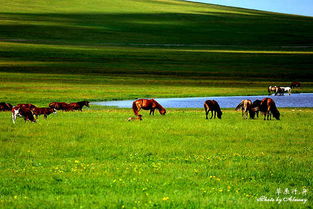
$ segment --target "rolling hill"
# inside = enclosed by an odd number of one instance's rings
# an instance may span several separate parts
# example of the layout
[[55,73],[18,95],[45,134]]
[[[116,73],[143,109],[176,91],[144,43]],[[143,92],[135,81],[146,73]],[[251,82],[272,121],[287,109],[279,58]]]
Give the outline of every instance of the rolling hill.
[[0,16],[0,71],[5,72],[59,73],[125,75],[132,76],[145,75],[160,76],[158,75],[188,77],[196,75],[202,78],[268,79],[283,81],[296,80],[311,81],[313,74],[312,69],[313,61],[313,19],[309,17],[281,14],[175,0],[92,0],[88,1],[78,0],[70,0],[66,1],[54,0],[41,1],[31,0],[26,2],[22,0],[1,1]]

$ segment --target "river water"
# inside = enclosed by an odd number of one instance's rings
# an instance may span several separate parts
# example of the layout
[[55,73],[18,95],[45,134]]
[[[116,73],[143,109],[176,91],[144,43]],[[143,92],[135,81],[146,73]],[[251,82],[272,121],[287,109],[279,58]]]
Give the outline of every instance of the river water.
[[[203,105],[206,100],[216,100],[220,104],[221,108],[234,108],[242,101],[240,100],[249,99],[253,101],[257,99],[261,100],[266,97],[269,97],[273,99],[278,107],[313,107],[313,93],[301,93],[299,94],[292,94],[290,95],[286,94],[283,96],[269,96],[265,95],[257,96],[237,96],[215,97],[200,97],[178,98],[155,98],[163,107],[168,108],[203,108]],[[133,100],[121,100],[119,101],[94,102],[91,104],[107,106],[112,106],[120,108],[131,108]]]

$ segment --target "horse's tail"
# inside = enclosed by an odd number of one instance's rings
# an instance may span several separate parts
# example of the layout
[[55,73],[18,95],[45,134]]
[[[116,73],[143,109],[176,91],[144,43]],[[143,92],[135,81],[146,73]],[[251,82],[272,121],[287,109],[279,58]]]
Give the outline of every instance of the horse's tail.
[[136,104],[137,100],[133,102],[132,107],[133,111],[135,115],[138,115],[138,108]]
[[240,110],[243,106],[243,102],[241,102],[235,109],[236,111]]

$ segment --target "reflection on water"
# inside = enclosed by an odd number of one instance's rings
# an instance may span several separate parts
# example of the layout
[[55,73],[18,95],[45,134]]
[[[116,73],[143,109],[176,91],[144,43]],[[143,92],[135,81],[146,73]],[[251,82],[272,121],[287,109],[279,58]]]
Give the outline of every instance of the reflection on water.
[[[292,95],[285,94],[285,96],[269,96],[265,95],[259,96],[238,96],[216,97],[202,97],[180,98],[155,98],[160,104],[166,108],[203,108],[203,105],[206,100],[215,100],[219,103],[222,108],[234,108],[244,99],[249,99],[253,101],[257,99],[261,100],[266,97],[269,97],[273,99],[278,107],[313,107],[313,93],[302,93],[300,94],[290,94]],[[123,100],[119,101],[95,102],[92,104],[107,106],[113,106],[121,108],[131,108],[133,100]]]

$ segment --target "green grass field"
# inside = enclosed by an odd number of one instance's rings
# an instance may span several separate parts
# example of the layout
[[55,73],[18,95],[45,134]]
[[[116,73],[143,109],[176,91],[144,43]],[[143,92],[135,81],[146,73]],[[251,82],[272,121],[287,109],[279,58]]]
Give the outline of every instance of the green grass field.
[[[221,208],[312,208],[312,108],[281,109],[281,121],[243,120],[240,113],[229,109],[224,111],[223,120],[206,120],[203,109],[169,109],[166,116],[144,114],[144,120],[128,122],[127,118],[133,115],[131,110],[94,106],[81,112],[59,112],[33,124],[20,119],[13,125],[8,112],[0,112],[0,208]],[[289,86],[292,81],[301,81],[302,87],[294,92],[313,92],[313,18],[309,17],[281,14],[175,0],[48,0],[44,1],[30,0],[0,0],[0,102],[19,103],[32,103],[43,108],[53,101],[74,102],[83,100],[96,101],[144,98],[246,95],[267,95],[267,85]],[[270,198],[284,198],[292,196],[299,199],[307,199],[308,203],[292,202],[262,202],[256,200],[263,196]],[[277,189],[290,189],[289,194],[277,194]]]
[[[312,128],[312,109],[281,109],[281,121],[264,121],[262,117],[255,120],[243,120],[240,113],[233,110],[224,110],[222,120],[206,120],[203,109],[169,109],[166,116],[159,115],[149,116],[147,111],[143,113],[143,120],[127,122],[127,118],[133,114],[130,109],[117,109],[96,107],[80,112],[60,112],[49,116],[47,120],[40,118],[36,124],[26,123],[20,118],[14,126],[10,119],[10,113],[0,113],[2,123],[0,141],[1,145],[0,204],[2,208],[180,208],[310,208],[312,204],[312,142],[311,138]],[[256,201],[262,196],[272,198],[293,196],[309,200],[306,204],[296,202],[270,203]],[[284,191],[287,187],[290,191],[299,190],[297,195],[277,195],[276,190],[280,188]],[[301,194],[306,189],[308,194]]]

